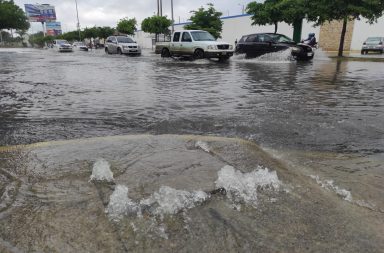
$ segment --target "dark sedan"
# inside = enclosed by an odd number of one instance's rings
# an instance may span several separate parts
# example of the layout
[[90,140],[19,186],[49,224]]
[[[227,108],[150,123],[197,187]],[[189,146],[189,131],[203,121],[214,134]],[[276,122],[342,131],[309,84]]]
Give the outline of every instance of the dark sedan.
[[291,53],[294,58],[298,60],[310,60],[314,58],[314,53],[312,47],[301,43],[298,44],[288,37],[284,35],[280,34],[268,33],[259,33],[257,34],[244,35],[237,44],[235,53],[240,54],[245,54],[247,58],[252,58],[260,56],[265,54],[270,53],[291,49]]

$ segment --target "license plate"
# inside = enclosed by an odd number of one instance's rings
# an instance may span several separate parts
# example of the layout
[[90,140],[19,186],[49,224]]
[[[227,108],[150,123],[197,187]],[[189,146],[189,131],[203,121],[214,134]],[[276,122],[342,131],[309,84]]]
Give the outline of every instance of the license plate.
[[222,52],[222,55],[226,55],[227,53],[226,52]]
[[137,52],[137,50],[130,50],[130,52]]
[[312,53],[307,53],[307,56],[312,56],[314,54]]

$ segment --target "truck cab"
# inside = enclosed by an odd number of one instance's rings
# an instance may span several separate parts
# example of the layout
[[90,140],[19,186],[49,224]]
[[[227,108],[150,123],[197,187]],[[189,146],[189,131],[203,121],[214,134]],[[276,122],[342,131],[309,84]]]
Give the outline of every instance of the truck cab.
[[169,57],[174,56],[181,57],[185,56],[187,57],[191,57],[195,59],[212,58],[216,58],[220,60],[226,60],[233,56],[234,49],[233,46],[228,43],[224,42],[219,42],[209,33],[205,31],[199,30],[180,30],[182,31],[177,31],[172,34],[171,41],[167,42],[156,43],[155,52],[163,57]]

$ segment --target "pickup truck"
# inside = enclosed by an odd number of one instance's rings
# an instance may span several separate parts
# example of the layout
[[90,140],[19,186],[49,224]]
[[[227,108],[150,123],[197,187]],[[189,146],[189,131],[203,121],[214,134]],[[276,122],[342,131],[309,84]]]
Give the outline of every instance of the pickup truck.
[[228,60],[232,55],[233,57],[234,50],[233,46],[228,43],[224,42],[217,42],[215,38],[209,33],[205,31],[199,30],[183,30],[174,32],[171,38],[171,42],[160,42],[156,43],[155,52],[157,54],[161,54],[161,57],[169,57],[174,56],[185,57],[191,57],[194,59],[212,58],[216,58],[222,61]]

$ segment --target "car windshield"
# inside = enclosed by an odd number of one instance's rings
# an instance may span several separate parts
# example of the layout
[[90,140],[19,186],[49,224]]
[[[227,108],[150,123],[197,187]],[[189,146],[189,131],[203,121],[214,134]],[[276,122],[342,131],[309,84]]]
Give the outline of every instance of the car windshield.
[[288,37],[284,35],[274,34],[270,34],[271,38],[272,36],[273,41],[277,42],[294,43],[294,41]]
[[64,44],[69,44],[68,41],[64,40],[57,40],[57,44],[61,45]]
[[379,37],[369,37],[367,40],[367,42],[380,42],[381,40],[381,38]]
[[117,41],[120,43],[134,43],[134,42],[131,38],[127,37],[117,37]]
[[194,31],[196,32],[191,32],[192,38],[193,36],[194,41],[213,41],[217,40],[209,33],[204,31]]

